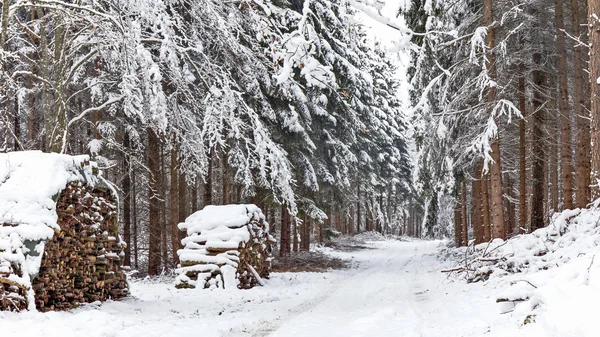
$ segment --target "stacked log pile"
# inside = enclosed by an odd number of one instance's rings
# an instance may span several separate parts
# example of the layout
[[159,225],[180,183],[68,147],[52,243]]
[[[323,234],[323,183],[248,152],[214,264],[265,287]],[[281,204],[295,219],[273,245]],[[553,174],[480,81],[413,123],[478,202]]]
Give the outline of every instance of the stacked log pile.
[[[0,310],[13,311],[21,311],[27,308],[27,292],[25,287],[19,283],[8,278],[12,275],[19,277],[23,277],[22,273],[18,270],[17,265],[13,263],[9,263],[5,260],[0,263]],[[5,254],[18,255],[14,252],[9,252],[4,248],[0,248],[0,254]]]
[[81,303],[123,298],[128,294],[126,276],[121,269],[121,264],[124,247],[118,236],[117,219],[117,206],[109,190],[97,186],[93,188],[80,182],[72,182],[60,194],[57,201],[58,224],[62,227],[46,245],[39,272],[33,281],[32,287],[35,292],[36,307],[41,311],[56,310],[68,310]]
[[188,237],[182,240],[184,248],[178,252],[181,263],[176,284],[176,288],[226,288],[234,286],[241,289],[248,289],[258,285],[263,285],[263,279],[268,278],[271,270],[272,248],[276,242],[269,232],[269,226],[259,208],[254,205],[229,205],[225,206],[210,206],[190,217],[178,227],[187,230]]

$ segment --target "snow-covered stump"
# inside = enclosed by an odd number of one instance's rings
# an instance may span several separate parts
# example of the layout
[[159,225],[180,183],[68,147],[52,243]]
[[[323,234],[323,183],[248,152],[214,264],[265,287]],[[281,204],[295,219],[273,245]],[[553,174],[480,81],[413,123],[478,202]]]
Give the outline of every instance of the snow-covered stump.
[[178,251],[181,264],[177,271],[180,275],[176,279],[176,288],[235,288],[248,289],[258,285],[263,285],[263,279],[268,277],[271,269],[272,249],[275,240],[269,233],[269,226],[261,210],[256,205],[226,205],[224,206],[208,206],[188,217],[185,222],[179,224],[179,228],[186,231],[187,237],[182,240],[184,248]]
[[86,156],[70,156],[33,151],[0,154],[0,310],[20,311],[24,309],[55,310],[67,310],[81,303],[120,298],[128,294],[126,277],[121,268],[124,245],[117,234],[117,197],[115,192],[101,176],[95,164]]

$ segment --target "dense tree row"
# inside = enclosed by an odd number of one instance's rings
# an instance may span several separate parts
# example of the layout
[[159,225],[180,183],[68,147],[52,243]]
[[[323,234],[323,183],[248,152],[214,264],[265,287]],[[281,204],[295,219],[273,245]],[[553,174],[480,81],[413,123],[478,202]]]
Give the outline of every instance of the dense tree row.
[[208,204],[252,202],[260,206],[281,235],[280,254],[309,247],[311,236],[320,241],[328,231],[352,232],[366,230],[401,232],[409,219],[404,212],[409,192],[410,164],[405,133],[408,122],[400,109],[394,67],[385,51],[368,42],[364,30],[354,17],[353,1],[297,0],[252,0],[232,1],[210,0],[113,0],[107,1],[3,0],[0,41],[0,151],[37,149],[74,154],[91,153],[117,187],[121,195],[123,232],[127,247],[125,262],[153,274],[176,264],[180,236],[176,225],[192,212]]
[[[597,120],[599,109],[593,106],[598,77],[593,71],[597,62],[593,46],[588,60],[588,28],[597,21],[594,11],[585,0],[555,1],[550,5],[542,1],[509,1],[499,0],[442,2],[444,1],[416,1],[401,10],[414,34],[411,39],[415,45],[411,70],[416,128],[422,131],[416,140],[422,145],[419,181],[425,182],[424,193],[440,193],[439,185],[445,187],[442,196],[453,196],[455,239],[459,245],[466,245],[470,237],[477,243],[535,230],[549,224],[553,213],[566,209],[588,206],[592,200],[591,188],[597,185],[591,170],[590,154],[595,152],[590,134],[590,120]],[[444,168],[433,166],[428,162],[436,162]],[[448,179],[447,172],[451,172],[453,179]],[[590,95],[590,76],[593,90]],[[430,226],[444,227],[438,223]]]

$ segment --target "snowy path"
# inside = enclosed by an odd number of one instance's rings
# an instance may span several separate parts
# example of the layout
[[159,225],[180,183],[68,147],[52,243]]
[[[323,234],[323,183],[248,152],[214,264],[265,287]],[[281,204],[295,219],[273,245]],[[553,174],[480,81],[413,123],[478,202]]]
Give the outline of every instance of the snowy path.
[[375,337],[398,336],[403,337],[516,336],[517,328],[507,315],[499,315],[494,299],[495,291],[490,284],[469,285],[449,282],[439,270],[443,268],[434,255],[439,248],[440,242],[412,242],[386,241],[372,244],[373,248],[349,253],[332,253],[353,261],[354,269],[322,273],[274,274],[266,287],[234,292],[176,290],[169,284],[133,283],[132,298],[125,301],[86,306],[70,312],[46,313],[0,313],[1,336],[121,337],[126,336],[160,337],[165,336],[206,336],[302,337],[371,336]]

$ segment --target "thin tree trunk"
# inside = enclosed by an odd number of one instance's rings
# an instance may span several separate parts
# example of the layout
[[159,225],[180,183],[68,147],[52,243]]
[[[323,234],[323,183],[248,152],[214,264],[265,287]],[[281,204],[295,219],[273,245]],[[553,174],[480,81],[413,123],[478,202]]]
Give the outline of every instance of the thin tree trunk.
[[[519,108],[523,116],[523,117],[519,122],[519,232],[524,234],[527,221],[527,183],[526,185],[527,166],[526,157],[527,159],[526,146],[526,123],[527,113],[525,91],[525,68],[524,63],[521,63],[519,67],[521,76],[519,79]],[[523,38],[521,38],[521,45],[523,49]]]
[[590,58],[589,62],[590,82],[590,96],[591,104],[590,108],[591,114],[591,183],[593,188],[592,195],[592,199],[597,199],[600,195],[600,190],[598,182],[600,179],[600,81],[596,80],[600,77],[600,0],[588,0],[588,34],[590,49],[589,54]]
[[462,226],[463,222],[462,215],[462,207],[460,203],[459,198],[457,198],[457,201],[454,210],[454,226],[455,242],[458,247],[460,247],[463,245],[462,232]]
[[[545,111],[541,108],[544,102],[542,94],[540,90],[545,87],[546,81],[544,73],[537,69],[533,71],[533,80],[536,87],[533,97],[533,111],[536,111],[532,120],[532,153],[536,155],[533,159],[532,168],[533,181],[532,185],[531,232],[544,227],[543,185],[545,172],[545,157],[543,143],[543,129],[544,117]],[[538,52],[533,55],[533,62],[536,66],[541,64],[541,56]]]
[[130,141],[129,134],[126,130],[123,138],[124,156],[124,165],[123,169],[124,173],[124,177],[122,182],[123,198],[123,232],[126,245],[124,252],[124,265],[131,266],[131,159],[129,154],[130,146]]
[[173,253],[173,263],[175,266],[180,262],[177,253],[180,246],[179,237],[180,239],[180,232],[178,227],[179,221],[179,183],[178,178],[179,174],[178,169],[178,162],[179,154],[176,135],[172,134],[172,141],[170,157],[170,187],[169,191],[170,201],[170,212],[171,234],[171,246]]
[[290,219],[290,215],[286,206],[282,204],[281,209],[281,227],[280,236],[281,234],[280,241],[280,257],[284,257],[290,253],[290,234],[291,228]]
[[139,247],[138,232],[139,234],[138,227],[138,220],[137,216],[138,212],[137,203],[136,174],[131,175],[132,183],[132,193],[131,197],[132,199],[133,221],[133,244],[134,264],[135,268],[139,270]]
[[487,242],[491,240],[491,230],[490,215],[489,192],[489,180],[487,175],[482,174],[481,179],[481,205],[482,203],[481,211],[483,227],[483,233],[484,241]]
[[149,174],[148,180],[149,184],[148,188],[149,204],[149,227],[148,231],[149,235],[148,248],[149,246],[148,267],[148,275],[157,275],[159,271],[161,254],[160,249],[160,196],[158,195],[159,185],[160,166],[159,161],[159,141],[158,137],[153,129],[147,128],[148,140],[148,150],[147,150]]
[[[501,161],[499,135],[495,136],[491,143],[491,157],[493,161],[489,164],[490,179],[492,234],[493,238],[505,238],[504,233],[505,233],[502,180]],[[495,33],[493,11],[493,0],[484,0],[483,7],[483,14],[484,24],[487,28],[486,41],[487,50],[486,57],[487,66],[489,78],[493,81],[496,81],[497,75],[495,59],[495,53],[493,50],[495,47]],[[487,103],[490,104],[489,112],[491,113],[492,109],[491,105],[495,104],[497,94],[495,85],[487,89]]]
[[571,135],[570,114],[568,89],[567,68],[566,64],[567,60],[564,26],[563,0],[555,0],[555,22],[557,38],[558,66],[559,106],[561,121],[561,166],[562,170],[564,209],[573,209],[573,193],[572,170]]
[[468,246],[469,237],[468,234],[468,227],[467,208],[466,187],[466,183],[464,179],[461,183],[461,210],[462,226],[461,224],[462,230],[462,239],[463,245]]
[[171,230],[167,217],[166,210],[167,212],[167,207],[165,198],[167,193],[166,192],[166,168],[164,150],[164,146],[162,143],[160,146],[160,167],[159,184],[160,206],[160,224],[161,234],[161,259],[164,270],[168,269],[169,260],[168,255],[168,247],[167,232]]
[[482,212],[481,187],[482,185],[480,175],[481,177],[481,169],[477,172],[476,168],[475,175],[477,178],[477,173],[479,173],[479,177],[472,181],[472,196],[471,219],[471,225],[472,225],[475,244],[479,244],[485,242],[484,237],[483,229]]
[[204,204],[203,206],[211,205],[213,204],[212,197],[212,184],[213,166],[212,159],[213,155],[213,151],[211,150],[208,156],[208,170],[206,178],[206,182],[204,188]]
[[299,250],[299,228],[298,223],[295,218],[292,221],[292,249],[294,253],[297,253]]
[[[590,166],[590,159],[589,155],[590,151],[589,126],[588,114],[586,111],[583,87],[584,87],[583,76],[582,47],[581,43],[575,42],[573,45],[573,68],[574,76],[573,80],[574,96],[574,111],[577,130],[576,149],[576,206],[580,208],[585,208],[590,201],[590,188],[589,184]],[[572,15],[571,22],[572,35],[577,37],[580,36],[579,4],[577,0],[570,0],[571,14]]]
[[230,169],[228,161],[228,154],[226,150],[224,150],[223,153],[223,186],[222,184],[223,192],[223,204],[227,205],[231,203],[231,195],[230,173]]

